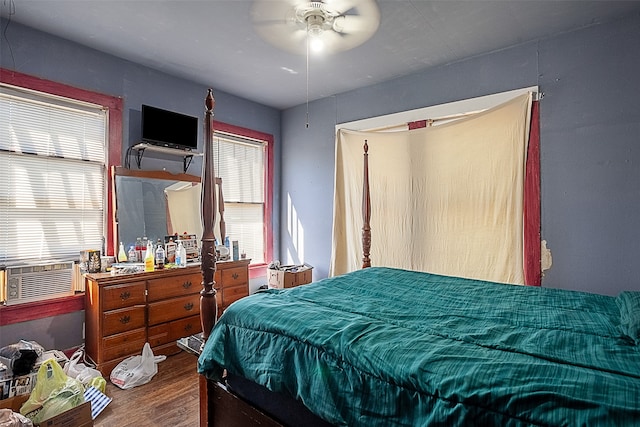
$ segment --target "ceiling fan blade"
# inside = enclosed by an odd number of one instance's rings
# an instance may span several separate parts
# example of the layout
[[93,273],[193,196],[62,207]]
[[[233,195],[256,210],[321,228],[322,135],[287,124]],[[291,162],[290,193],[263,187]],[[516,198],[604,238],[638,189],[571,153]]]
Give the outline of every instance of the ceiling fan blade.
[[256,0],[253,4],[250,11],[252,21],[255,25],[262,22],[277,21],[281,21],[286,22],[295,17],[295,9],[302,0],[272,0],[268,1],[264,0]]
[[324,45],[323,51],[328,54],[335,53],[344,50],[343,45],[344,47],[344,42],[343,38],[344,36],[332,31],[324,33],[321,38]]
[[355,15],[343,15],[336,18],[334,22],[333,29],[338,32],[350,34],[355,33],[366,31],[372,26],[377,30],[377,25],[369,19],[361,16]]
[[[334,12],[334,11],[341,15],[351,13],[353,9],[357,8],[360,4],[365,2],[359,0],[324,0],[323,2],[328,11]],[[370,0],[365,0],[366,2]]]

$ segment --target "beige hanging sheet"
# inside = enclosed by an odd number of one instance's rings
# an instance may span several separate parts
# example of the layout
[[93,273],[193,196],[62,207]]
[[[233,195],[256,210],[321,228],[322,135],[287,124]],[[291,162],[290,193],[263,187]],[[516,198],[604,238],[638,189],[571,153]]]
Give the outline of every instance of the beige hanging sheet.
[[367,139],[369,147],[369,175],[371,194],[372,265],[394,267],[505,283],[524,284],[523,261],[523,201],[525,168],[532,96],[527,93],[491,109],[457,121],[433,127],[397,132],[363,132],[340,130],[337,135],[332,248],[330,277],[359,269],[362,262],[362,225],[363,144]]

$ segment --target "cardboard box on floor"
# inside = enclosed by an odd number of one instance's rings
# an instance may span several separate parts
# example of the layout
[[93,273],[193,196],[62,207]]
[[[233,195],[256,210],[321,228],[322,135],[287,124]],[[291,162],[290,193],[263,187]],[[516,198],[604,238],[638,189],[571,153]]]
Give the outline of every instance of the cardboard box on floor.
[[268,269],[268,287],[277,289],[290,288],[309,283],[312,281],[312,267],[294,272],[283,270]]
[[[37,427],[91,427],[94,425],[91,413],[91,403],[88,401],[80,405],[48,419],[35,426]],[[29,394],[17,396],[8,399],[0,400],[0,409],[7,408],[19,413],[20,408],[25,401],[29,398]]]

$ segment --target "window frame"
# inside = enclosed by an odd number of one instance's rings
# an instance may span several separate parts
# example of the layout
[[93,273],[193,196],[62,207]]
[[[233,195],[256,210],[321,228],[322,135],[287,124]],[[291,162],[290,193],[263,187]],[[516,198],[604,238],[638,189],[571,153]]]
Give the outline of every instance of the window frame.
[[268,260],[272,259],[273,255],[273,235],[272,218],[273,196],[273,178],[274,180],[273,165],[274,139],[273,135],[258,131],[214,120],[212,132],[221,132],[239,136],[240,137],[265,141],[267,145],[266,149],[265,164],[264,195],[265,195],[264,210],[264,220],[263,227],[265,251],[264,255],[265,263],[252,263],[249,267],[250,278],[257,278],[266,275]]
[[[123,98],[83,89],[61,83],[52,81],[0,67],[0,82],[6,84],[85,102],[100,105],[107,109],[108,133],[107,149],[105,166],[106,198],[104,219],[107,231],[106,246],[107,254],[113,254],[114,250],[113,239],[113,223],[109,220],[113,215],[112,184],[108,173],[112,166],[120,166],[122,159],[122,124]],[[84,308],[84,294],[60,298],[46,301],[47,310],[42,309],[44,303],[40,301],[31,303],[17,304],[12,306],[0,307],[0,326],[74,312]]]

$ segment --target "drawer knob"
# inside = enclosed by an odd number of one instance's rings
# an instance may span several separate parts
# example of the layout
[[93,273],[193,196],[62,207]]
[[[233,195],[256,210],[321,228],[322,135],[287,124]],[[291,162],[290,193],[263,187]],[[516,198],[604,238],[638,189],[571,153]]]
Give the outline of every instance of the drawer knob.
[[193,303],[188,303],[184,305],[185,310],[187,311],[191,311],[193,309],[194,305]]
[[131,319],[129,315],[124,316],[120,317],[119,321],[123,324],[125,324],[129,323]]
[[131,295],[129,291],[125,291],[120,294],[121,301],[122,299],[123,301],[128,299],[132,296]]
[[239,275],[237,273],[233,273],[232,276],[233,279],[236,280],[238,279]]
[[184,330],[185,332],[189,332],[190,331],[194,328],[193,327],[191,323],[187,323],[189,324],[185,325]]
[[182,287],[185,289],[187,289],[191,287],[192,285],[191,281],[187,281],[183,283]]

